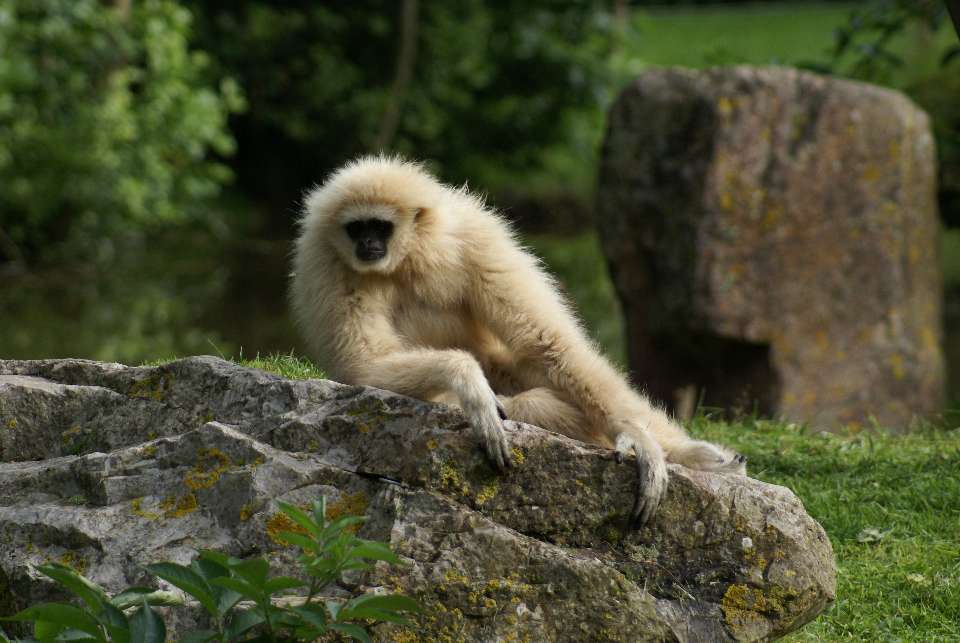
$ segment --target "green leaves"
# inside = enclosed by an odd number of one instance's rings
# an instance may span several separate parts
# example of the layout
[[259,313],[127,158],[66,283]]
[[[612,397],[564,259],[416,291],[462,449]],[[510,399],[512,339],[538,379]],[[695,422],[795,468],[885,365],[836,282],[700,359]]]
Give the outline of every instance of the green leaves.
[[[365,629],[355,621],[389,622],[407,626],[405,615],[421,611],[415,600],[399,595],[363,595],[345,602],[319,599],[318,594],[328,584],[339,579],[345,569],[368,569],[374,560],[397,564],[401,561],[385,544],[356,537],[349,529],[363,521],[361,517],[345,516],[328,523],[324,498],[319,499],[309,513],[285,502],[278,505],[305,533],[284,532],[284,540],[301,548],[300,563],[308,581],[288,576],[271,576],[269,562],[262,558],[238,559],[217,551],[204,551],[188,566],[170,562],[151,563],[144,569],[195,599],[210,616],[216,628],[190,633],[180,639],[188,643],[204,643],[248,640],[267,641],[314,640],[333,630],[359,641],[370,641]],[[37,568],[81,600],[82,606],[60,603],[42,603],[3,620],[34,622],[34,637],[39,641],[86,641],[124,643],[163,643],[167,637],[164,621],[152,607],[183,604],[183,600],[171,592],[139,586],[131,587],[110,598],[102,588],[68,567],[56,563]],[[283,593],[306,586],[310,587],[301,604],[275,604],[275,599]]]
[[191,15],[175,0],[132,2],[125,18],[110,3],[97,0],[6,0],[0,31],[5,67],[11,72],[0,74],[0,183],[9,187],[0,194],[0,225],[15,246],[11,258],[29,261],[51,255],[53,247],[67,239],[71,249],[92,255],[98,239],[107,234],[138,232],[150,223],[182,221],[192,215],[208,215],[202,205],[229,179],[229,171],[209,154],[229,155],[235,146],[226,124],[229,114],[243,107],[237,83],[212,83],[209,58],[190,51]]
[[133,615],[130,620],[130,643],[164,643],[166,636],[166,630],[165,625],[157,613],[153,611],[144,597],[140,607]]

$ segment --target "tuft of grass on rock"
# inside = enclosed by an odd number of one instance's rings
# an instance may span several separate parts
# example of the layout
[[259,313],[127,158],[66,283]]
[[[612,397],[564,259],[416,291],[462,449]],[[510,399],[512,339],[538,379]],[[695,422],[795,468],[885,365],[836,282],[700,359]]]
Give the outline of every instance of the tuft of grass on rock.
[[248,367],[261,369],[290,379],[324,379],[326,376],[324,372],[306,359],[291,354],[274,354],[263,356],[258,355],[251,359],[240,358],[237,363]]
[[832,609],[785,641],[935,641],[960,640],[960,429],[944,430],[927,426],[907,435],[889,435],[865,430],[836,434],[819,433],[801,425],[753,419],[723,422],[700,416],[691,422],[690,431],[698,437],[724,443],[748,456],[750,476],[790,488],[800,497],[809,513],[821,523],[830,537],[838,564],[837,600]]
[[[259,369],[290,379],[304,380],[309,379],[326,379],[325,373],[305,358],[299,357],[292,353],[286,354],[271,354],[263,357],[259,353],[253,358],[244,358],[241,351],[240,356],[235,358],[220,356],[242,366]],[[146,361],[140,364],[147,367],[161,366],[176,360],[178,357],[168,357]]]

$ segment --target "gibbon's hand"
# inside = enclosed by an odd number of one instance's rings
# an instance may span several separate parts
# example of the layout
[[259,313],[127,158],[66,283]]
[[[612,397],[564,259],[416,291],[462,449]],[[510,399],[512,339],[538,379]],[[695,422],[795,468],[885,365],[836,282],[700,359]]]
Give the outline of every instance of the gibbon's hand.
[[636,456],[637,484],[634,503],[630,516],[631,525],[636,529],[648,524],[653,517],[666,491],[668,479],[665,458],[661,447],[644,432],[639,433],[634,430],[629,433],[623,432],[618,435],[615,444],[615,460],[620,464],[631,449]]
[[507,418],[505,411],[491,390],[488,395],[481,396],[475,400],[464,403],[463,409],[476,435],[491,461],[502,471],[512,467],[511,452],[503,426],[503,420]]

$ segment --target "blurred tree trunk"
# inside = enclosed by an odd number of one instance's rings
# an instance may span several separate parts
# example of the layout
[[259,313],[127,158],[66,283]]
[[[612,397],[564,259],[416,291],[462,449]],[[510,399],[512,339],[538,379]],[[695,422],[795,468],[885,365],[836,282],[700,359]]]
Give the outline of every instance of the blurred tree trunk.
[[112,4],[121,18],[127,18],[129,15],[131,7],[131,0],[112,0],[111,4]]
[[960,0],[946,0],[946,4],[949,15],[950,14],[956,34],[960,37]]
[[379,132],[374,145],[375,150],[380,151],[388,149],[392,144],[397,131],[403,101],[408,90],[413,73],[416,57],[418,25],[418,11],[417,0],[403,0],[401,11],[398,52],[393,83],[380,124]]

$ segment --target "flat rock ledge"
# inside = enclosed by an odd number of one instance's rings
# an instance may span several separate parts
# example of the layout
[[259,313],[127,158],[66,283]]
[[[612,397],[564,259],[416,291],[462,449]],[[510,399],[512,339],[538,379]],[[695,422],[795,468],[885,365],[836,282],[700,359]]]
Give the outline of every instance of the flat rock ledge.
[[[670,466],[670,490],[653,526],[634,532],[625,529],[625,515],[632,504],[633,467],[614,463],[611,452],[526,425],[507,423],[517,466],[503,475],[490,468],[459,411],[382,391],[321,380],[293,381],[210,357],[193,357],[150,368],[80,360],[0,361],[0,615],[61,595],[34,567],[50,560],[70,564],[110,590],[154,581],[141,566],[161,559],[187,563],[201,548],[215,548],[238,556],[267,555],[280,571],[293,571],[293,553],[273,539],[287,527],[275,501],[305,504],[325,494],[330,514],[366,514],[361,536],[388,541],[407,563],[348,578],[331,594],[354,594],[382,587],[415,595],[426,608],[414,631],[382,626],[374,632],[380,640],[481,641],[706,641],[773,639],[800,627],[828,608],[835,596],[835,564],[828,536],[789,489],[738,476],[720,476]],[[188,615],[174,626],[174,637],[192,624]]]

